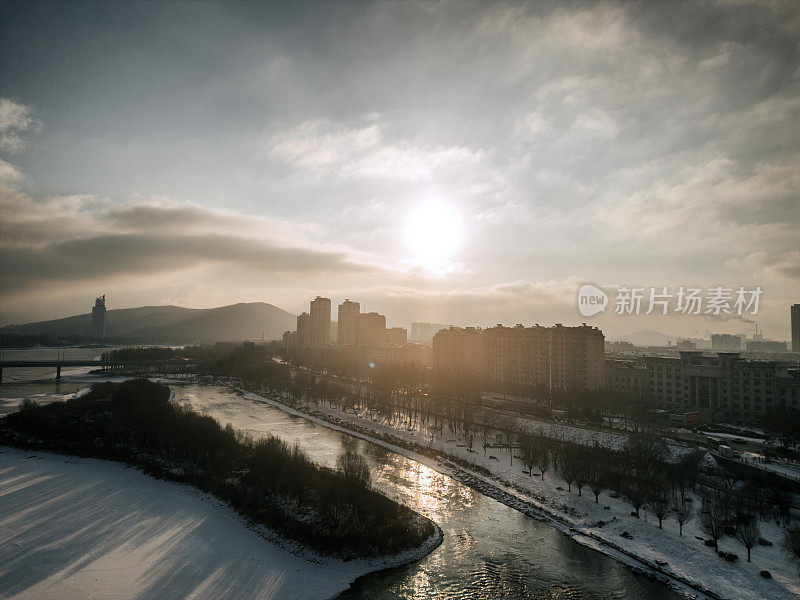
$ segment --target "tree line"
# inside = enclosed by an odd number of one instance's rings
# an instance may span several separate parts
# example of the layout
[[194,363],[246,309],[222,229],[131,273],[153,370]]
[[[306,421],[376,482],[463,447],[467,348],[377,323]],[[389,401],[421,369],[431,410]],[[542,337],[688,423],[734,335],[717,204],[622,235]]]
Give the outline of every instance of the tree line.
[[[282,394],[293,401],[313,404],[324,403],[343,411],[367,410],[386,419],[390,424],[427,431],[432,438],[447,431],[464,439],[469,452],[482,441],[484,448],[499,441],[510,450],[512,462],[515,449],[529,475],[537,474],[543,481],[546,472],[555,471],[580,497],[587,488],[598,504],[603,493],[628,501],[633,516],[640,517],[642,509],[648,511],[663,529],[672,521],[682,537],[684,525],[696,519],[716,551],[719,538],[729,536],[740,543],[750,559],[750,551],[760,540],[759,521],[774,517],[789,525],[791,486],[773,474],[744,469],[703,466],[700,462],[705,454],[700,450],[689,451],[677,458],[672,457],[663,437],[651,432],[630,433],[624,446],[618,449],[564,439],[542,427],[525,429],[515,417],[487,409],[481,395],[481,384],[467,373],[448,376],[440,374],[432,380],[419,370],[398,365],[389,365],[371,369],[358,379],[324,376],[306,371],[290,369],[256,353],[243,351],[215,364],[215,374],[241,378],[266,391]],[[700,492],[700,506],[696,507],[690,491]],[[800,534],[786,529],[787,540]]]
[[313,463],[297,444],[291,446],[273,435],[255,439],[171,401],[169,387],[146,380],[132,380],[120,384],[110,383],[95,384],[88,395],[39,407],[30,400],[22,403],[20,410],[0,420],[0,443],[120,461],[141,467],[150,474],[189,483],[224,500],[244,516],[317,551],[347,557],[379,555],[416,547],[435,532],[434,523],[372,489],[366,461],[352,448],[344,450],[335,470]]

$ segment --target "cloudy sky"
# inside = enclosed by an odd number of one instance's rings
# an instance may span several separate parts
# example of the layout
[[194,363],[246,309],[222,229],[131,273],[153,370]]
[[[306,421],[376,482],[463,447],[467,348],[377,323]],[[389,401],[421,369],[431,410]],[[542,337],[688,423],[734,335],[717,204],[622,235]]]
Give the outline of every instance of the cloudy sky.
[[585,319],[577,311],[576,290],[587,281],[612,292],[619,286],[763,288],[757,321],[769,337],[788,339],[788,305],[800,299],[800,5],[791,2],[635,3],[490,3],[448,2],[223,4],[141,3],[2,3],[0,13],[0,324],[86,313],[96,295],[107,293],[110,308],[166,303],[198,307],[262,300],[299,313],[316,294],[359,299],[367,310],[384,311],[393,326],[426,319],[462,324],[592,322],[612,335],[648,328],[676,335],[753,331],[743,319],[692,315],[615,315],[612,303],[606,313]]

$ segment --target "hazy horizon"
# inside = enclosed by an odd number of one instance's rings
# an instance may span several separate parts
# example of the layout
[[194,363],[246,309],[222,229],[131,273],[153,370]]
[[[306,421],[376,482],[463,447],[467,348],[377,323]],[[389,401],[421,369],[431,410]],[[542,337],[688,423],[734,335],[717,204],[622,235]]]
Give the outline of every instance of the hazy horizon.
[[[754,320],[767,338],[789,340],[789,306],[800,301],[800,6],[790,3],[478,3],[464,2],[350,3],[0,3],[0,273],[0,326],[88,313],[95,296],[107,293],[109,309],[164,304],[204,308],[261,300],[297,315],[315,295],[360,301],[365,310],[386,313],[389,326],[421,321],[479,325],[588,322],[613,337],[645,329],[694,338],[718,332],[753,334]],[[613,309],[586,318],[577,311],[577,292],[585,282],[603,288],[762,288],[759,315],[617,315]]]

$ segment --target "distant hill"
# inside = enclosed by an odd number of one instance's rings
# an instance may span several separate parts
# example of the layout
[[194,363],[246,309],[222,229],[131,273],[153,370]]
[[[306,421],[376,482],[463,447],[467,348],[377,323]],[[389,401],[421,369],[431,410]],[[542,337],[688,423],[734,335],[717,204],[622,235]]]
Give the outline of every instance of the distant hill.
[[616,341],[625,340],[637,346],[666,346],[670,341],[675,345],[677,337],[650,330],[642,330],[626,335],[610,336],[612,341]]
[[[221,341],[239,341],[249,338],[281,339],[282,332],[296,328],[296,316],[272,305],[260,303],[243,303],[208,309],[192,309],[175,306],[148,306],[136,308],[108,310],[106,314],[108,341],[155,344],[197,344]],[[48,335],[66,339],[88,339],[91,331],[91,314],[82,314],[62,319],[2,327],[0,332],[10,332]]]

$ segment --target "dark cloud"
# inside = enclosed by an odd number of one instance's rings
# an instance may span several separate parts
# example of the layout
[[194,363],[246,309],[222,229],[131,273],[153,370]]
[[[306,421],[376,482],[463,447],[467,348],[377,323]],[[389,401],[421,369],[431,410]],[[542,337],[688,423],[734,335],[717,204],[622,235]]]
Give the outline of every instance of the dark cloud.
[[0,261],[5,283],[13,288],[18,284],[31,281],[69,281],[92,280],[105,277],[123,277],[133,274],[184,270],[215,263],[228,263],[246,267],[257,275],[268,275],[275,272],[316,273],[357,272],[367,270],[365,266],[349,261],[345,255],[297,248],[276,247],[265,242],[221,236],[170,236],[117,234],[49,244],[41,248],[18,246],[4,249]]
[[[0,270],[3,274],[1,287],[4,297],[9,301],[31,289],[39,289],[49,284],[76,286],[89,282],[182,272],[213,266],[238,270],[244,277],[263,278],[278,274],[338,276],[348,273],[378,272],[380,268],[359,262],[345,252],[287,244],[285,238],[274,238],[263,231],[264,227],[248,228],[248,221],[264,224],[264,220],[190,205],[169,207],[145,204],[85,213],[84,207],[98,204],[94,198],[64,200],[56,198],[35,199],[21,193],[6,190],[2,204],[9,211],[0,231],[5,234],[0,245]],[[193,225],[202,226],[204,233],[192,233]]]

